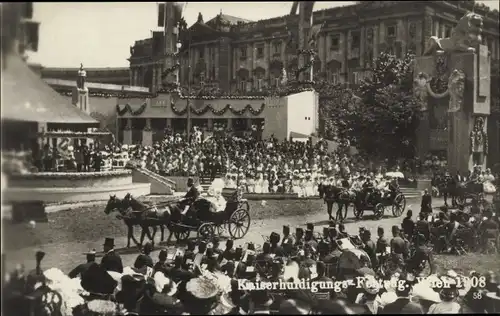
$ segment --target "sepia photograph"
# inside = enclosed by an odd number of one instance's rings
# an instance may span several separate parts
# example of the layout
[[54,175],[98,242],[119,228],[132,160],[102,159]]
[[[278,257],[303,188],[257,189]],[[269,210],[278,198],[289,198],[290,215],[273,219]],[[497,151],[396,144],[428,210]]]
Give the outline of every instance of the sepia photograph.
[[500,55],[499,2],[495,0],[433,1],[109,2],[0,2],[1,67],[0,78],[1,140],[2,316],[267,315],[378,314],[500,314]]

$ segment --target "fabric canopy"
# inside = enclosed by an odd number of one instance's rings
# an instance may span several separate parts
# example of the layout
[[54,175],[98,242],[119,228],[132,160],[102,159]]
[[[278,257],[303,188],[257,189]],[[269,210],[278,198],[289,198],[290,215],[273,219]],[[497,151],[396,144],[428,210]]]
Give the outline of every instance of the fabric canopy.
[[33,72],[23,60],[17,55],[6,56],[6,66],[3,71],[2,94],[2,105],[1,110],[2,120],[8,120],[28,122],[84,124],[99,127],[99,122],[72,104],[66,99],[60,95],[41,79],[37,74]]

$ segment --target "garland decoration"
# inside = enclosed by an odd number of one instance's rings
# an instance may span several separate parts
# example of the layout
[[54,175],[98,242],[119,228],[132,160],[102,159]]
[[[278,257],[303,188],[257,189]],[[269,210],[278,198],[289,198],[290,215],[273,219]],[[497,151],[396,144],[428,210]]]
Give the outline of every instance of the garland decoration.
[[62,131],[64,130],[59,130],[57,131],[51,131],[41,132],[37,134],[38,136],[45,137],[52,137],[50,136],[59,137],[80,137],[84,138],[89,137],[93,137],[106,136],[112,134],[109,132],[98,132],[100,131],[94,132],[76,132],[68,130]]
[[[234,114],[239,116],[243,114],[248,111],[253,115],[256,116],[260,115],[263,111],[265,107],[265,103],[262,103],[259,109],[255,110],[250,104],[247,105],[241,109],[235,109],[232,105],[228,104],[221,109],[217,109],[210,104],[207,105],[201,109],[195,108],[191,105],[191,113],[194,113],[196,115],[202,115],[210,111],[215,115],[220,116],[224,114],[229,110]],[[175,102],[171,102],[171,108],[174,114],[181,116],[186,115],[187,107],[180,109],[176,107]]]
[[15,179],[20,179],[24,180],[29,179],[71,179],[75,180],[82,179],[96,178],[111,177],[131,174],[131,170],[117,170],[113,171],[89,172],[42,172],[23,174],[17,174],[9,176],[10,178]]
[[295,73],[297,79],[298,77],[299,79],[299,75],[309,69],[313,66],[316,55],[316,52],[312,49],[304,50],[300,49],[302,50],[298,50],[298,55],[303,55],[311,57],[307,60],[307,62],[301,68],[297,69]]
[[482,144],[483,146],[483,151],[486,155],[488,152],[488,136],[486,132],[484,130],[484,122],[482,118],[478,118],[475,124],[473,131],[472,131],[470,136],[471,146],[473,152],[475,147]]
[[127,112],[134,116],[138,116],[142,114],[145,110],[147,106],[147,103],[143,103],[138,110],[133,110],[132,107],[128,104],[126,104],[123,108],[123,110],[117,103],[116,107],[116,111],[120,117],[126,114]]
[[[180,68],[180,63],[178,62],[173,65],[173,66],[166,69],[165,70],[161,75],[162,79],[163,79],[175,71]],[[166,83],[163,85],[168,84],[172,84],[170,83]]]
[[[128,92],[130,93],[116,92],[109,92],[89,91],[88,93],[90,97],[114,98],[124,99],[147,98],[152,98],[156,97],[156,95],[149,92],[137,93],[139,92],[134,91]],[[73,92],[69,90],[64,90],[62,91],[58,89],[56,89],[61,95],[66,96],[72,96]]]

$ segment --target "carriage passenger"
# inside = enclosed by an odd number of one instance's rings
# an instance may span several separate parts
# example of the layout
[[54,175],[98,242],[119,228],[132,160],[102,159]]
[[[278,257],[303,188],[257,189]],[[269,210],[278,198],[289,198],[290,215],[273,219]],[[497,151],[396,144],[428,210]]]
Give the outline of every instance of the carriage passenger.
[[198,190],[197,186],[194,185],[194,181],[193,178],[189,178],[187,183],[187,187],[189,188],[188,192],[185,195],[180,201],[180,204],[183,205],[183,209],[182,214],[185,215],[190,208],[193,202],[198,199],[200,195],[200,191]]

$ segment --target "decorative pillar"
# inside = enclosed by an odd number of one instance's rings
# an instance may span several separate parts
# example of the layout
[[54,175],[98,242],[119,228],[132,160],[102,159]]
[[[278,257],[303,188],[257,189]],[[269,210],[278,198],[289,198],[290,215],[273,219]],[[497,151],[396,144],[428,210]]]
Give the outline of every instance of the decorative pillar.
[[139,79],[138,76],[138,67],[134,67],[133,69],[132,67],[133,79],[132,85],[134,86],[138,86],[139,85],[138,80]]
[[166,126],[172,128],[172,119],[171,118],[167,118],[166,121]]
[[207,121],[207,128],[210,132],[213,128],[213,120],[212,118],[208,118]]
[[233,125],[233,120],[232,118],[228,118],[227,121],[227,128],[226,128],[227,130],[232,129]]
[[153,144],[152,133],[151,122],[151,118],[146,118],[146,123],[144,128],[142,132],[142,145],[145,146],[152,146]]
[[125,118],[125,126],[123,132],[123,144],[131,145],[132,143],[132,120],[129,118]]

